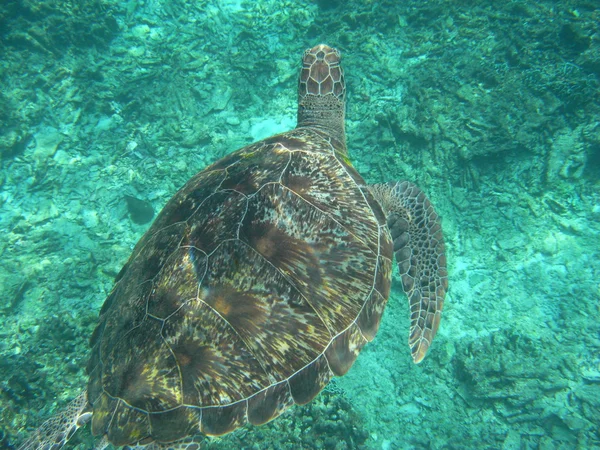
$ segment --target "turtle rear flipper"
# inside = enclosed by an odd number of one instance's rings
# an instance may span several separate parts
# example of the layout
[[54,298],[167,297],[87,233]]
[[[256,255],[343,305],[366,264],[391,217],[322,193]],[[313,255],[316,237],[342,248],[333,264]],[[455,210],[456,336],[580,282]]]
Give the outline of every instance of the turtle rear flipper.
[[444,299],[448,286],[445,248],[440,219],[426,195],[415,185],[406,181],[395,183],[377,184],[370,187],[371,192],[380,204],[387,217],[387,221],[394,243],[394,252],[401,277],[404,291],[409,299],[410,309],[410,322],[409,345],[413,359],[417,363],[423,359],[437,331],[440,322]]
[[17,450],[57,450],[63,447],[66,443],[73,435],[77,429],[86,424],[90,419],[92,414],[90,406],[87,399],[87,392],[85,391],[75,399],[62,411],[42,424]]

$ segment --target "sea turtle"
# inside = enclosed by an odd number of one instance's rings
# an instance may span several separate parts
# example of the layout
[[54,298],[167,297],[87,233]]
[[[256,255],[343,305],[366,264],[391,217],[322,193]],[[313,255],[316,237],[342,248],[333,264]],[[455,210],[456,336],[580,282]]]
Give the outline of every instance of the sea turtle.
[[390,292],[392,261],[394,254],[410,305],[410,333],[408,341],[414,362],[422,361],[436,333],[448,284],[443,237],[439,218],[425,194],[409,181],[368,186],[348,160],[344,125],[346,88],[338,50],[321,44],[304,52],[299,80],[297,128],[240,149],[195,175],[168,203],[134,249],[103,306],[91,342],[87,389],[59,415],[47,422],[22,445],[21,449],[59,449],[76,429],[91,419],[93,435],[103,438],[100,444],[152,449],[197,449],[204,435],[222,435],[248,423],[263,424],[282,414],[290,405],[310,402],[334,377],[346,374],[363,346],[374,338]]

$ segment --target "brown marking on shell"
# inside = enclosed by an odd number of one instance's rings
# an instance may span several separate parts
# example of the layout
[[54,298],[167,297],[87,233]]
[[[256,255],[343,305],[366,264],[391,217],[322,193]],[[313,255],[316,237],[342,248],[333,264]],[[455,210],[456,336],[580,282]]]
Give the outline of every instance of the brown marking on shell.
[[293,375],[289,380],[290,391],[295,403],[302,405],[311,401],[329,382],[333,375],[329,368],[325,356],[321,355],[317,359],[300,371]]
[[[97,366],[97,365],[101,363],[100,358],[99,352],[92,352],[89,359],[86,367],[87,373],[93,372]],[[94,346],[97,341],[98,337],[102,335],[103,328],[97,327],[94,332],[92,337],[90,346]],[[88,398],[91,398],[89,393],[90,389],[88,387]]]
[[114,347],[112,352],[105,356],[103,386],[105,391],[113,397],[124,399],[128,404],[145,411],[162,411],[181,405],[183,400],[180,378],[176,360],[160,334],[162,322],[148,318],[137,328],[123,337]]
[[346,374],[353,364],[362,348],[368,342],[361,333],[360,329],[356,324],[352,324],[348,329],[333,339],[325,353],[330,368],[335,376],[341,376]]
[[387,219],[385,214],[381,206],[378,201],[374,198],[371,192],[365,184],[363,179],[353,166],[348,163],[345,158],[340,158],[340,162],[343,164],[345,169],[347,173],[357,185],[359,185],[364,196],[372,213],[379,224],[385,224]]
[[[329,330],[342,330],[348,327],[357,315],[374,281],[374,272],[376,257],[365,244],[325,214],[280,185],[269,185],[262,189],[249,203],[247,213],[240,229],[240,238],[258,252],[264,248],[273,249],[272,253],[261,254],[272,265],[281,271],[309,303]],[[378,233],[378,227],[373,223],[375,229]],[[361,227],[355,226],[352,231]]]
[[[103,391],[102,382],[101,384],[102,379],[101,375],[103,371],[103,366],[99,359],[97,352],[94,352],[88,364],[87,371],[89,375],[89,382],[87,388],[87,395],[89,403],[93,405],[96,401]],[[92,364],[91,362],[95,357],[96,361]]]
[[226,405],[218,407],[214,407],[204,408],[201,425],[201,432],[207,435],[219,436],[227,433],[246,424],[246,418],[247,402],[243,401],[230,405]]
[[[293,154],[299,153],[303,154],[317,166],[322,161],[320,158],[312,160],[315,156],[322,155],[329,159],[336,152],[343,154],[346,150],[342,151],[335,146],[339,143],[326,133],[316,129],[298,128],[289,132],[270,138],[271,142],[281,144],[281,148],[288,150]],[[292,147],[287,147],[288,142]]]
[[260,364],[239,336],[231,329],[230,325],[219,316],[205,303],[195,300],[185,305],[165,322],[163,334],[176,360],[181,376],[183,395],[183,404],[207,406],[226,404],[236,401],[248,396],[270,384],[270,379],[264,371]]
[[[106,320],[101,320],[95,329],[90,340],[90,346],[93,350],[87,363],[86,372],[89,376],[88,387],[88,398],[92,404],[94,398],[100,393],[102,388],[101,385],[102,368],[101,357],[99,347],[100,347],[101,339],[104,335],[104,329],[106,324]],[[92,372],[100,370],[93,376]]]
[[[179,223],[162,230],[162,232],[154,234],[148,241],[147,245],[142,248],[134,260],[135,264],[131,264],[131,268],[124,277],[131,278],[136,278],[142,282],[145,281],[153,280],[161,269],[165,266],[167,260],[178,247],[186,228],[185,223]],[[127,281],[121,280],[125,283]]]
[[[168,259],[178,246],[185,229],[185,224],[181,223],[157,230],[155,223],[135,247],[134,251],[127,264],[127,269],[108,297],[109,307],[103,309],[98,325],[92,336],[91,343],[92,349],[99,345],[100,358],[110,352],[117,340],[132,329],[139,325],[146,315],[146,306],[147,300],[153,289],[152,280],[165,265]],[[180,203],[176,198],[174,203]]]
[[[357,189],[355,184],[348,180],[348,168],[329,155],[315,155],[310,159],[300,153],[293,153],[292,162],[285,172],[282,178],[282,184],[315,207],[332,217],[341,224],[352,223],[352,232],[358,241],[365,243],[375,255],[378,251],[377,245],[379,231],[377,227],[367,221],[355,220],[359,217],[367,217],[373,213],[370,200],[365,193],[366,189]],[[377,204],[373,199],[372,204],[378,208]],[[369,199],[369,203],[365,203],[365,198]],[[381,220],[385,220],[382,213]]]
[[[101,317],[112,305],[116,297],[115,292],[114,286],[111,292],[106,299],[99,313]],[[117,286],[123,275],[128,272],[125,269],[129,266],[126,263],[122,270],[120,271],[115,280],[115,286]],[[99,330],[96,328],[90,339],[92,343],[92,347],[96,339],[96,332]]]
[[201,295],[202,300],[208,304],[236,330],[243,330],[250,334],[255,331],[258,331],[266,325],[270,311],[270,305],[267,299],[262,297],[262,292],[246,292],[236,287],[229,285],[217,285],[219,284],[203,288]]
[[294,136],[289,133],[285,133],[268,138],[262,142],[266,145],[279,145],[286,149],[291,151],[298,150],[305,150],[306,140],[299,137]]
[[[236,238],[239,225],[247,205],[247,197],[239,192],[231,191],[221,191],[207,198],[203,203],[202,208],[191,217],[188,231],[181,245],[185,245],[194,247],[209,255],[223,240]],[[206,214],[206,211],[212,211],[214,214]]]
[[[378,261],[378,268],[375,283],[376,288],[383,297],[387,299],[389,296],[391,288],[392,272],[392,260],[381,254]],[[391,248],[392,244],[389,234],[386,229],[383,229],[380,239],[380,244],[382,248]]]
[[141,324],[146,317],[146,300],[152,289],[152,282],[143,282],[139,285],[128,280],[124,280],[115,287],[115,294],[119,299],[100,319],[98,327],[104,328],[102,335],[102,339],[97,340],[94,348],[98,347],[98,353],[100,360],[105,362],[105,358],[112,350],[119,340],[133,329]]
[[356,322],[360,329],[363,335],[369,342],[373,340],[378,330],[383,312],[387,303],[387,297],[383,297],[377,290],[373,290],[366,302]]
[[[236,165],[227,170],[227,174],[220,187],[220,190],[233,190],[248,195],[253,194],[265,184],[272,182],[277,182],[283,170],[289,161],[289,153],[278,141],[277,136],[272,138],[269,144],[263,142],[250,146],[247,151],[247,156],[239,160]],[[281,139],[286,140],[282,135]]]
[[216,171],[225,174],[225,170],[236,165],[242,160],[252,155],[261,144],[261,142],[256,142],[258,143],[251,144],[225,156],[208,167],[201,172],[200,173],[207,171]]
[[[220,182],[225,176],[224,172],[208,168],[190,179],[183,188],[179,191],[178,195],[170,200],[156,218],[152,228],[159,230],[174,224],[187,221],[205,199],[216,190]],[[135,259],[140,248],[141,239],[133,252],[130,261]]]
[[[284,276],[289,274],[293,269],[289,266],[297,263],[303,265],[306,278],[317,286],[320,286],[322,282],[320,264],[316,250],[312,244],[301,237],[308,230],[288,230],[282,212],[273,211],[267,208],[261,208],[265,196],[272,196],[283,195],[291,197],[289,193],[277,186],[271,186],[262,190],[260,197],[254,199],[249,207],[240,231],[240,238],[276,268],[281,270]],[[290,221],[294,219],[290,217]]]
[[107,430],[107,436],[110,442],[116,446],[123,446],[128,444],[146,439],[151,433],[149,418],[147,413],[132,409],[121,401],[119,401],[115,410],[111,418],[111,423]]
[[292,174],[286,173],[284,177],[284,185],[289,189],[298,195],[303,198],[310,198],[311,192],[313,185],[313,181],[309,174],[297,173]]
[[[175,250],[160,271],[153,283],[153,287],[152,292],[148,295],[147,308],[148,313],[159,318],[165,318],[172,314],[186,302],[197,297],[197,284],[200,270],[199,267],[206,258],[203,254],[193,257],[193,249],[184,247]],[[200,262],[194,259],[200,258]]]
[[248,399],[248,421],[254,425],[261,425],[276,418],[290,406],[295,403],[291,395],[287,381],[284,381],[271,386]]
[[112,417],[119,401],[116,399],[110,398],[107,394],[100,390],[98,396],[89,397],[90,402],[93,406],[94,410],[92,417],[92,434],[96,436],[106,434]]
[[220,313],[223,318],[241,338],[269,376],[270,382],[265,385],[284,379],[310,362],[323,350],[329,341],[329,334],[312,307],[273,265],[249,246],[237,241],[231,241],[223,244],[209,260],[209,268],[200,293],[200,298]]
[[200,423],[202,416],[202,410],[198,408],[191,408],[183,406],[168,411],[151,413],[149,415],[150,423],[154,439],[159,442],[172,442],[186,436],[192,436],[200,433]]

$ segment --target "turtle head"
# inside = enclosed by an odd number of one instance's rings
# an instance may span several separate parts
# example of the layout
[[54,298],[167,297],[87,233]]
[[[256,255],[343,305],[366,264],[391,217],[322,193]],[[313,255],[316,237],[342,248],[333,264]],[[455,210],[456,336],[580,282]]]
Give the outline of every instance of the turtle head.
[[345,98],[346,92],[344,74],[340,64],[341,55],[338,50],[324,44],[320,44],[304,52],[302,60],[302,68],[300,73],[298,89],[298,127],[313,128],[323,131],[340,142],[345,147],[344,119],[345,115]]

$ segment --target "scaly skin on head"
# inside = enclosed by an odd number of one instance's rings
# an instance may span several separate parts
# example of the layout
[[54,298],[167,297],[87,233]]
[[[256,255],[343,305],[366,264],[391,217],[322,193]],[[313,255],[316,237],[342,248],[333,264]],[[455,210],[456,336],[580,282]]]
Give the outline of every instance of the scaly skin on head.
[[343,70],[340,64],[341,56],[339,51],[323,43],[305,51],[302,60],[302,69],[300,74],[298,92],[299,97],[298,108],[298,121],[297,128],[312,128],[324,132],[332,138],[340,142],[345,150],[345,129],[344,125],[345,113],[345,100],[346,90]]

